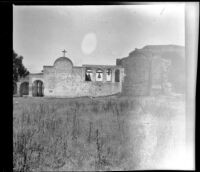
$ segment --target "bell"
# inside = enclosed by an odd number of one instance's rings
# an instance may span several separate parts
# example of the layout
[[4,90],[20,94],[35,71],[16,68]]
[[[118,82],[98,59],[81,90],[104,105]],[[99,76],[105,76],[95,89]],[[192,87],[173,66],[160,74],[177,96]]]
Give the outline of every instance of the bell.
[[98,78],[101,78],[100,72],[98,75]]

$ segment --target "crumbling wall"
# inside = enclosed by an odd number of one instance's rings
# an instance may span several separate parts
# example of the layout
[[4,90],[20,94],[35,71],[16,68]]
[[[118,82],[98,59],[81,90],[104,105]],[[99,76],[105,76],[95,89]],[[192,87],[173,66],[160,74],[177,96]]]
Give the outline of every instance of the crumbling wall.
[[69,97],[90,96],[94,96],[92,97],[100,96],[104,96],[114,94],[121,92],[122,87],[123,75],[123,71],[124,70],[119,67],[120,71],[120,82],[114,82],[114,78],[113,77],[111,82],[106,82],[105,80],[101,81],[85,81],[85,75],[86,67],[75,67],[71,66],[74,64],[68,63],[67,61],[63,61],[61,62],[57,62],[52,66],[44,66],[44,80],[45,86],[44,91],[44,95],[48,97]]
[[185,75],[186,68],[185,65],[185,48],[184,46],[172,45],[149,45],[144,47],[140,50],[151,52],[152,52],[157,55],[164,59],[168,60],[170,63],[170,65],[168,65],[168,81],[170,82],[171,86],[172,92],[180,93],[184,94],[185,92]]
[[124,81],[122,84],[122,95],[129,96],[138,96],[147,95],[169,93],[170,89],[169,90],[170,85],[168,82],[168,68],[170,64],[170,60],[163,59],[159,56],[151,52],[152,51],[140,50],[136,49],[136,50],[130,53],[129,56],[121,59],[117,59],[117,60],[116,64],[122,66],[125,70],[125,76]]
[[[16,86],[15,90],[16,88],[16,92],[15,96],[23,96],[23,92],[25,91],[22,90],[27,90],[25,92],[26,92],[30,91],[28,89],[30,88],[26,87],[29,85],[29,75],[28,75],[25,77],[20,78],[18,82],[17,82],[15,86]],[[23,84],[28,83],[25,85]],[[22,88],[23,87],[25,88]]]
[[154,56],[152,63],[152,85],[151,94],[170,94],[171,90],[171,85],[168,80],[169,68],[171,64],[170,60],[164,59],[159,56]]
[[133,58],[130,56],[121,60],[121,66],[124,68],[125,72],[125,76],[124,81],[122,85],[122,94],[127,96],[130,95],[142,95],[147,94],[148,80],[149,75],[147,74],[149,73],[148,68],[148,62],[146,59],[146,57],[141,54],[138,54],[134,57],[136,58]]
[[29,96],[34,96],[35,87],[34,83],[37,79],[37,81],[41,81],[43,84],[42,83],[43,88],[41,88],[43,93],[44,88],[44,77],[43,73],[36,73],[34,74],[30,74],[29,77]]

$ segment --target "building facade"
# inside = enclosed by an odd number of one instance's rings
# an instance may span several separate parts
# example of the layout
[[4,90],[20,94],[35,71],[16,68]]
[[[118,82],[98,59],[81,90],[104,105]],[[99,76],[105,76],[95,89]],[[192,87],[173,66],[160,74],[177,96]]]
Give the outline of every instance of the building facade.
[[122,67],[125,69],[126,77],[125,75],[124,81],[122,85],[122,95],[127,96],[146,96],[162,94],[170,94],[171,92],[171,83],[168,81],[169,69],[171,65],[171,61],[169,59],[165,59],[161,57],[158,53],[155,53],[150,50],[142,49],[135,49],[135,50],[129,53],[128,57],[121,58],[116,60],[117,65]]
[[[116,65],[90,65],[74,66],[72,61],[68,58],[63,56],[55,60],[54,64],[51,66],[43,66],[43,72],[28,75],[26,78],[22,78],[15,86],[16,94],[21,96],[25,95],[34,96],[59,97],[74,97],[89,96],[96,97],[116,94],[120,93],[123,96],[146,96],[162,94],[172,94],[174,88],[177,84],[176,83],[172,84],[173,80],[169,81],[169,76],[176,74],[180,79],[182,75],[181,70],[174,71],[176,62],[172,67],[172,59],[177,59],[184,49],[179,52],[175,51],[178,48],[175,46],[167,45],[165,46],[146,46],[141,49],[136,49],[133,51],[126,57],[116,60]],[[165,49],[164,56],[162,53]],[[183,84],[184,86],[184,82],[179,82]]]
[[72,61],[68,58],[63,56],[55,60],[54,64],[51,66],[43,66],[43,71],[40,73],[30,74],[26,77],[21,79],[17,84],[15,89],[16,91],[16,95],[22,96],[26,95],[27,96],[39,97],[43,96],[48,97],[74,97],[89,96],[93,97],[111,95],[120,93],[122,90],[122,84],[124,76],[124,70],[122,67],[113,65],[92,65],[74,66]]

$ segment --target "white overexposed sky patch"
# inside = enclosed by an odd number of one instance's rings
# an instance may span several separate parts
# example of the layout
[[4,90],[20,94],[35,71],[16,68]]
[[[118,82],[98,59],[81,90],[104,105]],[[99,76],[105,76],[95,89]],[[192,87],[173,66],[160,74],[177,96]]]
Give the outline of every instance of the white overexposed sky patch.
[[97,42],[96,38],[96,34],[94,33],[89,33],[85,35],[82,41],[82,51],[84,54],[88,54],[88,55],[92,53],[94,50],[95,52]]
[[62,56],[62,50],[64,49],[68,50],[66,56],[72,60],[75,66],[80,66],[83,64],[105,64],[111,65],[115,64],[116,58],[120,58],[128,56],[128,54],[136,48],[141,48],[146,45],[173,44],[185,46],[185,7],[184,3],[159,3],[159,5],[133,5],[85,6],[87,5],[79,6],[13,6],[13,46],[16,53],[24,57],[24,64],[30,72],[41,72],[43,65],[53,65],[54,61],[59,57]]

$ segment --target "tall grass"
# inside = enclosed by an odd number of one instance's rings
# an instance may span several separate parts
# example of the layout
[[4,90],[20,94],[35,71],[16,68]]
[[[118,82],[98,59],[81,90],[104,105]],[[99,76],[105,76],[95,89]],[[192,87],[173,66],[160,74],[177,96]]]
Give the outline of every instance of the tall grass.
[[[131,143],[129,122],[130,116],[138,115],[137,109],[142,107],[144,111],[156,114],[163,114],[166,107],[154,103],[149,106],[148,102],[144,105],[137,99],[108,99],[84,99],[58,100],[60,99],[50,100],[18,99],[20,103],[14,104],[13,119],[13,161],[14,171],[60,171],[84,171],[93,170],[91,171],[108,170],[133,170],[137,165],[137,157],[135,157],[135,164],[133,161],[133,154],[130,150],[130,141]],[[167,107],[165,110],[165,114],[170,113]]]

